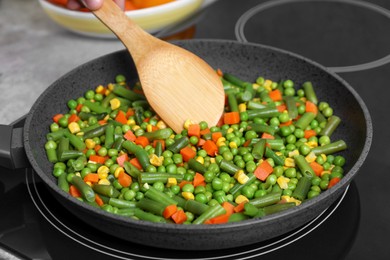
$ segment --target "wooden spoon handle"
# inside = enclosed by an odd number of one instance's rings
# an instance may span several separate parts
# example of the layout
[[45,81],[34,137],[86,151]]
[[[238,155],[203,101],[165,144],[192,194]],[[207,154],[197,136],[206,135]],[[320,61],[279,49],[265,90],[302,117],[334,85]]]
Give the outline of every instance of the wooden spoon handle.
[[129,51],[136,65],[142,56],[150,51],[154,46],[154,42],[158,39],[147,33],[128,17],[126,15],[114,1],[110,0],[104,0],[102,7],[97,10],[93,11],[94,15],[101,21],[119,38]]

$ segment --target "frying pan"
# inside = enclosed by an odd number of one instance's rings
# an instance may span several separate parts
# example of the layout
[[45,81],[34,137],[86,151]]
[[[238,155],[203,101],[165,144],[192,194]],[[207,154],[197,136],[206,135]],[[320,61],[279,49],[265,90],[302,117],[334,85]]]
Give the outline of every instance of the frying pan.
[[[305,81],[311,81],[315,87],[318,98],[328,102],[342,122],[332,136],[332,140],[344,139],[349,148],[341,153],[346,159],[345,176],[338,184],[314,198],[303,203],[299,206],[261,219],[251,219],[240,222],[215,225],[177,225],[146,222],[115,215],[83,203],[60,190],[57,186],[56,180],[52,175],[52,164],[47,160],[44,147],[47,133],[54,114],[67,112],[66,101],[81,96],[89,89],[94,89],[97,85],[111,83],[117,74],[124,74],[127,79],[136,79],[137,75],[133,62],[125,50],[112,53],[98,58],[76,68],[59,79],[46,89],[34,104],[27,116],[23,130],[2,126],[1,133],[3,137],[0,143],[1,164],[11,168],[31,166],[47,186],[52,195],[57,199],[59,205],[66,207],[70,212],[69,217],[77,221],[82,221],[110,235],[129,241],[155,247],[185,250],[204,250],[230,248],[256,243],[280,236],[301,226],[313,219],[328,207],[343,193],[362,165],[369,151],[372,138],[372,125],[369,113],[363,101],[351,86],[338,76],[315,62],[290,52],[262,45],[223,40],[190,40],[174,42],[206,60],[211,66],[236,75],[244,80],[253,82],[259,76],[274,80],[292,79],[298,87]],[[23,154],[27,155],[28,161],[24,160]]]

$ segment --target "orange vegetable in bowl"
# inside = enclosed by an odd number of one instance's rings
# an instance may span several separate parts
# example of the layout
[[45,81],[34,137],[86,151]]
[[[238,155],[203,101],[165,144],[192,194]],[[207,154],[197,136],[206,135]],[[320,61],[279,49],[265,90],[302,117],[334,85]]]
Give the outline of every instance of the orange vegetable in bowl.
[[137,9],[147,8],[164,4],[175,1],[173,0],[131,0],[131,1]]

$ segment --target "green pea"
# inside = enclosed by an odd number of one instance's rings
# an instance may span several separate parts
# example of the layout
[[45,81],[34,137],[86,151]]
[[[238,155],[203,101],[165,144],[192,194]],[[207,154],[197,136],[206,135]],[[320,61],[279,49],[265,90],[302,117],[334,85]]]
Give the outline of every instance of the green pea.
[[255,192],[254,197],[257,198],[262,197],[267,194],[267,191],[265,190],[259,189]]
[[125,200],[131,201],[132,200],[136,197],[136,191],[132,190],[133,189],[128,189],[124,194],[123,196]]
[[294,88],[286,88],[284,91],[284,95],[287,96],[294,96],[296,91],[295,90]]
[[286,137],[286,141],[288,144],[292,144],[296,142],[296,136],[293,134],[291,134]]
[[171,192],[175,194],[179,194],[180,192],[180,186],[176,185],[174,185],[170,187]]
[[315,197],[319,195],[320,193],[317,191],[310,190],[307,195],[308,199],[314,198]]
[[246,132],[245,135],[245,139],[248,140],[252,139],[257,137],[257,133],[255,131],[251,130],[250,130]]
[[101,156],[106,156],[108,152],[107,148],[103,147],[102,147],[98,150],[98,154]]
[[58,168],[54,168],[53,171],[53,176],[58,177],[63,174],[65,174],[65,170],[61,168],[57,167]]
[[329,117],[333,115],[333,109],[331,107],[327,107],[323,109],[322,112],[325,117]]
[[212,180],[212,188],[217,191],[222,189],[223,185],[223,181],[220,178],[216,177]]
[[186,184],[182,187],[182,191],[184,192],[188,192],[193,193],[195,188],[194,187],[192,184],[188,183]]
[[85,98],[88,100],[92,100],[94,98],[95,94],[96,93],[92,90],[88,90],[85,94]]
[[334,165],[341,167],[344,166],[346,161],[344,157],[340,155],[337,155],[334,159],[333,161]]
[[68,125],[68,118],[64,116],[62,117],[58,120],[58,124],[62,127],[66,128]]
[[302,154],[304,156],[308,155],[310,153],[311,149],[308,145],[304,144],[299,147],[300,154]]

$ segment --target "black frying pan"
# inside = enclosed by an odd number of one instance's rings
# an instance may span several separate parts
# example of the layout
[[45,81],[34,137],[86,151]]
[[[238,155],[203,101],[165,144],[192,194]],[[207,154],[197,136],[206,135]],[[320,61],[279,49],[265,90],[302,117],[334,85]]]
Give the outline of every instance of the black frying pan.
[[356,92],[345,81],[316,63],[292,53],[256,44],[244,44],[233,41],[213,40],[191,40],[177,43],[206,60],[211,66],[236,75],[245,80],[253,82],[259,75],[274,80],[291,79],[298,85],[310,80],[315,87],[318,98],[329,102],[337,115],[341,117],[342,122],[332,137],[333,140],[344,139],[349,147],[342,154],[347,160],[345,177],[336,185],[318,196],[292,209],[260,219],[253,219],[240,222],[217,225],[182,225],[164,224],[139,221],[111,214],[88,205],[73,198],[59,189],[52,174],[52,164],[47,161],[44,145],[53,114],[67,112],[66,101],[81,96],[89,89],[94,89],[97,85],[112,82],[117,74],[124,74],[129,79],[136,79],[137,75],[131,59],[126,51],[120,51],[98,58],[79,67],[62,77],[50,86],[38,99],[27,116],[23,132],[23,145],[18,141],[22,134],[20,130],[2,126],[2,134],[14,135],[11,146],[18,148],[9,150],[9,139],[0,142],[0,163],[9,167],[15,167],[24,163],[21,154],[25,152],[32,167],[47,185],[60,204],[64,206],[77,217],[74,221],[84,221],[98,229],[114,236],[133,242],[157,247],[190,250],[221,249],[251,244],[279,236],[301,226],[317,216],[334,202],[343,192],[357,173],[368,153],[372,137],[372,125],[369,113],[364,103]]

